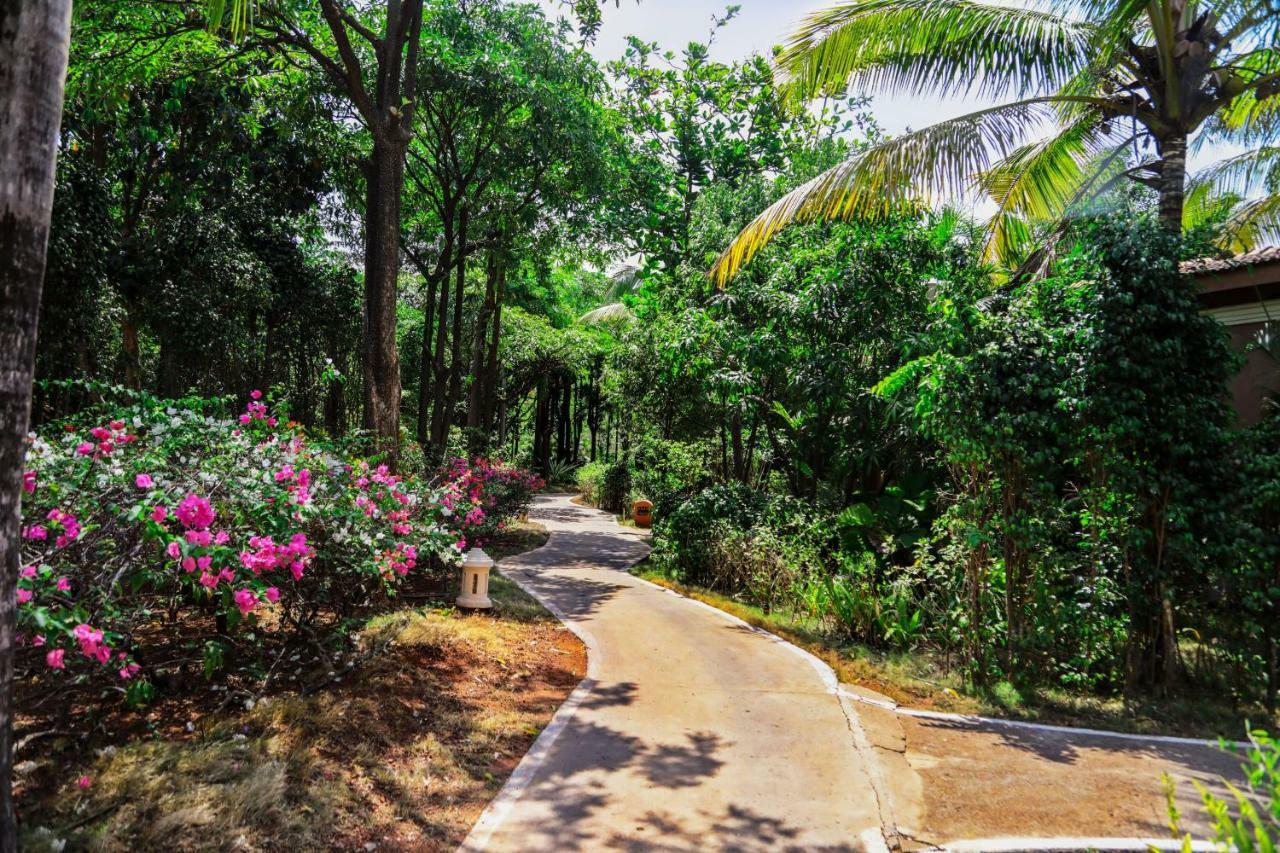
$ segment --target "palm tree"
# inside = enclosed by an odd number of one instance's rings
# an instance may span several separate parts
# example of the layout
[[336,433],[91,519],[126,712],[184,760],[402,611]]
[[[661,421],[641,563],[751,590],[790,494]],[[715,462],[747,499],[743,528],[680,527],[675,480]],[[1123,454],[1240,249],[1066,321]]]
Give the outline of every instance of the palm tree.
[[[1015,8],[981,0],[848,0],[816,12],[802,22],[776,60],[776,77],[795,104],[846,89],[955,97],[976,96],[1005,102],[898,136],[867,149],[784,196],[751,222],[720,257],[710,275],[723,285],[788,222],[875,216],[903,204],[980,190],[997,205],[988,227],[987,257],[1011,264],[1025,251],[1033,228],[1057,223],[1131,180],[1149,186],[1158,194],[1160,220],[1172,229],[1195,224],[1211,211],[1226,212],[1225,244],[1239,251],[1280,230],[1280,7],[1276,0],[1050,0],[1047,7]],[[1241,144],[1252,149],[1188,178],[1188,147],[1222,142]]]

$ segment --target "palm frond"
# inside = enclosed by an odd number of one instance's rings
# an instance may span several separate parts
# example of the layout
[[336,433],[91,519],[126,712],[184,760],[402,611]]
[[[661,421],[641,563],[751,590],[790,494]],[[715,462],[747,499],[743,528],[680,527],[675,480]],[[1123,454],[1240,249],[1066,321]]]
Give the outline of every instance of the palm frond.
[[1086,22],[1072,21],[1048,12],[968,0],[850,0],[813,12],[801,22],[776,62],[778,80],[794,98],[805,99],[855,86],[862,91],[929,92],[944,96],[975,94],[991,97],[1024,95],[1056,88],[1086,65],[1096,53],[1089,45],[1095,29]]
[[616,302],[598,307],[580,317],[578,322],[584,325],[610,325],[624,323],[634,319],[634,315],[624,303]]
[[1203,184],[1215,187],[1218,191],[1246,196],[1268,189],[1280,188],[1280,145],[1268,145],[1227,158],[1197,173],[1192,184]]
[[1216,141],[1232,141],[1245,144],[1267,143],[1275,140],[1280,134],[1280,80],[1280,47],[1267,47],[1249,53],[1235,61],[1233,69],[1236,75],[1245,79],[1251,86],[1205,123],[1206,135]]
[[1100,155],[1115,148],[1114,139],[1108,128],[1095,115],[1085,117],[1066,127],[1059,133],[1019,148],[978,178],[979,185],[999,205],[989,224],[989,237],[983,252],[987,259],[1012,263],[1022,252],[1028,231],[1027,222],[1044,222],[1061,218],[1073,202]]
[[1222,247],[1238,253],[1252,250],[1265,245],[1280,245],[1280,192],[1243,202],[1227,219],[1223,230]]
[[1028,134],[1052,121],[1054,98],[1034,98],[981,110],[885,141],[870,148],[805,183],[771,205],[744,228],[714,264],[709,276],[722,286],[786,225],[792,222],[884,216],[910,202],[929,202],[939,197],[961,196],[975,189],[975,177],[990,170],[995,161],[1008,156]]

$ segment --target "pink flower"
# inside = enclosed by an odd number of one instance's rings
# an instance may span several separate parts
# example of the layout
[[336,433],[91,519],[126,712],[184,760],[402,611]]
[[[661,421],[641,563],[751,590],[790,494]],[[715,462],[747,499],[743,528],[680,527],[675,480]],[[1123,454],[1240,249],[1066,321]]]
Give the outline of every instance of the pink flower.
[[196,559],[190,556],[186,556],[181,562],[181,566],[186,572],[190,573],[196,569]]
[[273,586],[266,589],[264,593],[265,597],[270,603],[274,603],[278,602],[280,595],[278,588]]
[[91,786],[92,782],[90,777],[86,775],[81,775],[77,781],[78,787],[82,790],[86,790]]
[[90,432],[92,436],[100,441],[104,441],[110,439],[111,435],[111,431],[104,427],[99,426],[92,429]]
[[19,575],[24,578],[34,578],[37,573],[36,567],[33,565],[29,565],[22,568]]
[[230,535],[225,531],[218,531],[214,537],[214,543],[218,545],[224,545],[230,541]]
[[214,522],[215,514],[210,503],[205,499],[190,492],[181,502],[175,511],[176,516],[183,525],[188,528],[207,528]]
[[218,584],[220,578],[216,575],[205,572],[200,575],[199,583],[209,589],[214,589]]
[[255,389],[250,392],[250,398],[254,400],[259,400],[263,395],[261,390]]
[[70,592],[71,588],[70,581],[65,577],[59,577],[56,583],[56,587],[57,591],[65,593]]
[[163,523],[166,519],[168,515],[168,511],[166,507],[162,505],[159,505],[154,508],[150,514],[150,518],[157,523]]
[[36,489],[37,481],[36,471],[31,471],[25,471],[23,475],[22,486],[24,491],[29,494],[34,493]]
[[180,543],[176,540],[171,540],[168,544],[166,551],[169,557],[176,559],[180,557],[182,553]]
[[242,615],[246,616],[258,605],[258,600],[254,593],[247,589],[239,589],[234,595],[234,599]]
[[149,489],[154,486],[154,482],[151,476],[146,473],[140,473],[135,478],[135,484],[138,489]]
[[114,420],[109,423],[110,429],[117,431],[123,430],[125,427],[125,423],[120,420]]
[[201,556],[196,561],[196,565],[202,572],[207,570],[211,567],[212,560],[212,556]]
[[18,604],[24,604],[29,602],[33,599],[33,594],[31,590],[19,587],[16,592]]
[[95,448],[93,444],[89,442],[83,442],[76,446],[76,452],[78,455],[85,456],[92,454]]
[[65,668],[64,658],[66,652],[61,648],[50,650],[46,655],[46,664],[51,668],[60,670]]
[[32,640],[32,645],[35,647],[40,647],[44,646],[46,642],[46,638],[41,634],[36,634]]
[[130,663],[123,667],[118,671],[119,677],[123,680],[129,680],[140,670],[140,666],[135,663]]
[[47,529],[41,525],[31,525],[23,529],[22,534],[22,538],[41,541],[47,540]]

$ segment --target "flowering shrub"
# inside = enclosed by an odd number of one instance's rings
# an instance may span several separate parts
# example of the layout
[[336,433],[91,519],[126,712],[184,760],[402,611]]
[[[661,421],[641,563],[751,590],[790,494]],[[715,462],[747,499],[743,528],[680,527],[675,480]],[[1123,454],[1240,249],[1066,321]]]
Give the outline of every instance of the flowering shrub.
[[[456,563],[464,524],[497,518],[467,510],[460,518],[450,507],[470,495],[471,483],[426,488],[278,422],[255,390],[238,422],[205,415],[206,402],[164,403],[146,398],[100,424],[67,425],[61,433],[32,437],[24,476],[23,549],[18,595],[20,639],[54,672],[70,671],[75,667],[109,667],[133,701],[150,695],[136,632],[165,612],[172,623],[183,611],[212,615],[220,635],[244,626],[305,629],[322,610],[341,615],[379,595],[393,594],[400,582],[426,559]],[[506,482],[503,476],[480,475],[479,484]],[[489,512],[507,511],[495,500]]]
[[450,516],[461,534],[458,545],[462,549],[470,544],[481,545],[503,529],[506,520],[526,513],[536,491],[545,485],[543,480],[534,474],[501,461],[478,458],[471,462],[458,456],[450,460],[440,475],[444,490],[441,500],[446,514]]

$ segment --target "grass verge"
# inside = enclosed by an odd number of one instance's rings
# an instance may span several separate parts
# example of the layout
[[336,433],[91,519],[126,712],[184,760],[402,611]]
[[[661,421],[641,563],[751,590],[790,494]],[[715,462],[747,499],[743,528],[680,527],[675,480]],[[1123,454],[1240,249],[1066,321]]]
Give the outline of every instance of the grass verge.
[[[50,738],[19,768],[18,793],[23,849],[303,850],[314,849],[453,850],[585,671],[586,655],[580,642],[517,586],[495,574],[490,588],[495,610],[471,615],[440,603],[374,615],[355,633],[352,654],[363,662],[310,696],[286,690],[193,719],[175,719],[179,706],[165,703],[144,711],[146,727],[114,727],[109,719],[87,735]],[[546,535],[528,524],[492,549],[507,556],[545,542]],[[111,736],[113,727],[131,734]]]
[[[1267,727],[1267,712],[1260,706],[1238,707],[1196,691],[1174,698],[1144,697],[1132,698],[1080,695],[1061,690],[1021,690],[1004,681],[981,693],[967,690],[957,673],[937,657],[921,651],[884,653],[844,639],[819,621],[788,611],[766,612],[760,608],[714,591],[675,582],[645,562],[632,568],[635,575],[722,610],[804,648],[831,666],[842,683],[864,687],[889,697],[900,705],[918,709],[996,717],[1136,733],[1239,739],[1250,725]],[[1280,721],[1272,719],[1273,730]]]

